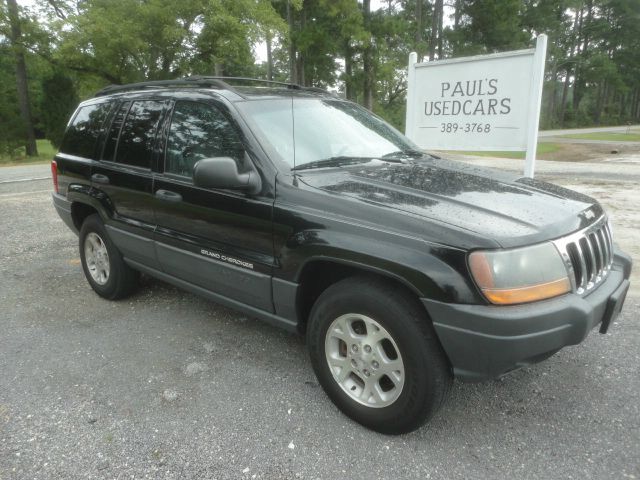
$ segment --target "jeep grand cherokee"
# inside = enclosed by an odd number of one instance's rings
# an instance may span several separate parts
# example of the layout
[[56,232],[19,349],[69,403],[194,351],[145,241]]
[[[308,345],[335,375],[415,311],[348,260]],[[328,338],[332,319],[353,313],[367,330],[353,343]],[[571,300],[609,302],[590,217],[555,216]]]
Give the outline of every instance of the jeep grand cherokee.
[[516,368],[545,359],[563,347],[581,342],[596,325],[604,334],[622,306],[629,283],[631,259],[615,247],[607,214],[595,200],[579,193],[508,173],[474,168],[428,155],[381,119],[357,105],[323,92],[294,85],[192,76],[186,79],[108,87],[78,106],[69,123],[61,148],[52,164],[55,208],[69,227],[78,233],[82,268],[91,287],[103,298],[120,299],[135,290],[140,271],[283,328],[306,335],[312,366],[325,392],[346,415],[371,428],[384,433],[405,433],[423,424],[441,405],[454,376],[467,382],[494,378]]

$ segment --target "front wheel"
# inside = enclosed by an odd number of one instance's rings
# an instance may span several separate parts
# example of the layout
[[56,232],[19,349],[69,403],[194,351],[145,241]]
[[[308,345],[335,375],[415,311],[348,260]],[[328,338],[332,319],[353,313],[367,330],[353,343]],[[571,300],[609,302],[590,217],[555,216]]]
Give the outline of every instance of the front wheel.
[[380,433],[397,434],[411,431],[419,427],[433,415],[443,402],[452,380],[449,364],[423,308],[415,297],[394,285],[375,278],[356,277],[343,280],[331,286],[319,297],[311,312],[307,337],[312,365],[322,387],[335,404],[347,415],[356,421]]

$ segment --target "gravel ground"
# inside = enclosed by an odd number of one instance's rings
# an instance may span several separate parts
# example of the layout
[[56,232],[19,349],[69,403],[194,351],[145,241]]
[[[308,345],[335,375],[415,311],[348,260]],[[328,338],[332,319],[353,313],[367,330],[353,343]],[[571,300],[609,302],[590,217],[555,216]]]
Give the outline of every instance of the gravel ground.
[[340,414],[317,385],[301,339],[149,278],[138,293],[127,301],[109,302],[96,297],[82,276],[76,238],[56,216],[49,197],[50,180],[0,184],[0,327],[0,480],[54,478],[196,478],[219,479],[440,478],[444,479],[529,478],[640,478],[640,330],[638,320],[640,297],[633,294],[607,336],[593,332],[583,344],[568,348],[541,364],[518,371],[500,380],[481,384],[455,383],[447,404],[428,426],[408,435],[389,438],[364,429]]

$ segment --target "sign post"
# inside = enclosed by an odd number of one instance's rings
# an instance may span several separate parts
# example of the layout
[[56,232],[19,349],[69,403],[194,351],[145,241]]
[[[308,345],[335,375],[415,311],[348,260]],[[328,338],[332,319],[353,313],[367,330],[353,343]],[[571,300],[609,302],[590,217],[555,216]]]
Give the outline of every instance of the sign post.
[[539,120],[541,105],[541,101],[544,78],[544,73],[547,45],[547,36],[543,34],[537,37],[535,53],[533,59],[533,71],[531,92],[530,99],[530,118],[524,171],[524,175],[533,179],[535,166],[537,147]]
[[523,50],[421,63],[417,63],[417,56],[414,52],[409,57],[406,126],[406,135],[422,148],[442,150],[493,151],[526,151],[525,176],[533,177],[534,171],[547,39],[546,35],[539,35],[535,49]]

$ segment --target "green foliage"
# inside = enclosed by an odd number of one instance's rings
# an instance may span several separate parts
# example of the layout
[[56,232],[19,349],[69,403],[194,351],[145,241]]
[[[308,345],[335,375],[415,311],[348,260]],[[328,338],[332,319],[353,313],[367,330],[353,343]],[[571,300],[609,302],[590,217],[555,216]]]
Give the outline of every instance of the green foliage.
[[601,132],[581,134],[575,134],[565,135],[562,137],[577,139],[598,140],[616,142],[623,142],[627,141],[636,142],[640,142],[640,132],[636,131],[630,131],[629,133],[607,132]]
[[24,126],[20,118],[20,114],[17,97],[14,66],[10,48],[6,45],[0,43],[0,155],[5,156],[12,156],[23,143],[24,131]]
[[[424,55],[437,44],[437,59],[531,47],[540,32],[549,35],[546,75],[541,122],[546,127],[640,122],[640,1],[634,0],[453,0],[445,3],[445,21],[438,26],[437,0],[386,0],[373,5],[380,7],[366,15],[363,0],[53,0],[26,3],[18,10],[22,31],[21,44],[12,47],[5,0],[0,0],[0,149],[5,155],[17,152],[26,128],[21,124],[16,94],[13,47],[24,50],[36,133],[58,145],[65,122],[77,100],[86,98],[107,84],[173,78],[196,74],[211,74],[265,78],[270,70],[274,80],[289,81],[336,90],[355,102],[368,103],[365,85],[373,84],[372,110],[400,129],[404,130],[407,62],[411,50]],[[255,47],[270,39],[272,64],[256,63]]]
[[36,156],[26,156],[24,146],[18,146],[10,152],[0,151],[0,166],[4,166],[17,165],[25,163],[49,163],[54,157],[58,149],[52,145],[51,142],[45,139],[36,140],[37,145],[38,155]]
[[[526,152],[503,151],[465,151],[460,153],[462,153],[466,155],[492,157],[516,159],[524,159],[526,155]],[[561,149],[561,145],[556,143],[546,142],[538,142],[537,147],[537,157],[543,159],[549,154],[557,152]]]
[[74,110],[78,102],[76,91],[72,80],[67,76],[60,72],[54,72],[53,74],[43,79],[42,84],[41,119],[41,123],[46,136],[55,147],[59,147],[61,143],[67,121]]
[[462,39],[457,46],[457,53],[468,55],[470,54],[487,53],[518,49],[528,46],[531,37],[524,29],[523,23],[524,3],[519,0],[476,0],[463,2],[462,11],[466,21],[462,28]]

